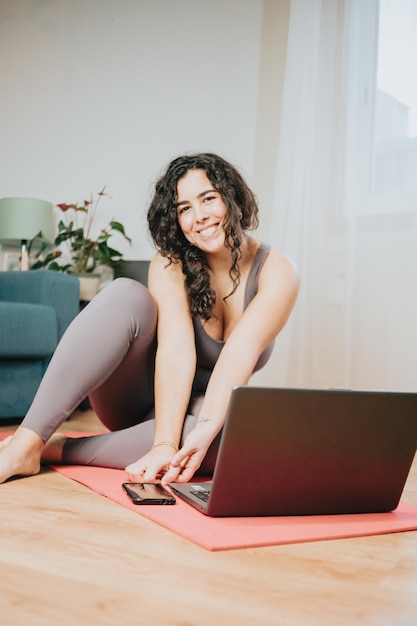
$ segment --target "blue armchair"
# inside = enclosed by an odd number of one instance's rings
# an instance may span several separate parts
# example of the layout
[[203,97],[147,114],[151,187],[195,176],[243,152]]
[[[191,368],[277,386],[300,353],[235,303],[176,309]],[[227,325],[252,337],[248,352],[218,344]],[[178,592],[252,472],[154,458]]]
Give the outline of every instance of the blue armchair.
[[52,355],[62,335],[69,324],[79,311],[79,282],[77,278],[57,272],[41,270],[0,272],[0,423],[9,419],[23,418],[31,403]]

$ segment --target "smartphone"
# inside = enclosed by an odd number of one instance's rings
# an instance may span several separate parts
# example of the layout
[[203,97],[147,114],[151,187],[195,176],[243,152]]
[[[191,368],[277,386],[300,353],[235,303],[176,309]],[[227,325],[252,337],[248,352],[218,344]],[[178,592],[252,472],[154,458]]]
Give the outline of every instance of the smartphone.
[[176,503],[176,499],[159,483],[123,483],[122,486],[134,504],[143,505],[172,505]]

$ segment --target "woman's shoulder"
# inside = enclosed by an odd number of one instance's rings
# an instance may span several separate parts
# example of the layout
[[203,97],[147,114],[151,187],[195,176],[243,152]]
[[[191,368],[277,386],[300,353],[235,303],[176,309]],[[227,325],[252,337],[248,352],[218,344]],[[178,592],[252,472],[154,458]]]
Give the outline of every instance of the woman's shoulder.
[[271,278],[275,283],[278,277],[287,281],[292,282],[297,286],[299,282],[299,272],[296,264],[292,258],[280,250],[269,245],[263,242],[258,242],[258,254],[264,257],[260,279]]
[[250,237],[250,244],[252,251],[253,249],[252,255],[255,260],[257,257],[263,258],[268,261],[268,265],[276,267],[279,266],[298,272],[296,265],[290,257],[278,249],[273,247],[269,243]]
[[171,260],[167,257],[163,255],[159,252],[156,252],[152,258],[150,262],[150,269],[154,272],[163,272],[167,275],[181,273],[181,261]]
[[184,287],[184,276],[182,272],[181,263],[177,261],[172,261],[158,252],[157,252],[150,261],[149,274],[149,286],[152,291],[157,291],[160,289],[166,289],[170,286],[178,286],[182,288]]

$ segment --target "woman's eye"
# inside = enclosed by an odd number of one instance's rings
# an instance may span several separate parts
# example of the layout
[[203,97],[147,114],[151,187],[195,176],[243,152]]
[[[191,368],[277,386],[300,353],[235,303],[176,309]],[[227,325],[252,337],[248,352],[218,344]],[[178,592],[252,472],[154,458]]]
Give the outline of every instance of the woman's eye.
[[178,215],[182,215],[185,211],[189,210],[190,207],[187,205],[183,205],[179,207],[178,208]]
[[216,199],[216,196],[207,196],[204,198],[204,202],[210,202]]

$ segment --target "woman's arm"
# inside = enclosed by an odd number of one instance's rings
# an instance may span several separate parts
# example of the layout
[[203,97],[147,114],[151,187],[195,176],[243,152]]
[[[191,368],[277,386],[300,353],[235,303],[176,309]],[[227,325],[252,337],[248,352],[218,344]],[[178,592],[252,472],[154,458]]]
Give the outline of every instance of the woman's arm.
[[210,444],[223,425],[232,389],[236,386],[247,384],[252,374],[258,359],[263,351],[279,333],[284,326],[294,305],[299,290],[299,275],[293,263],[282,253],[271,250],[260,275],[257,294],[246,309],[225,343],[211,376],[196,426],[186,439],[182,448],[172,461],[173,466],[163,478],[163,483],[167,484],[175,480],[182,481],[189,480],[201,464]]
[[166,468],[178,449],[185,416],[190,397],[196,366],[196,357],[194,333],[184,282],[184,277],[179,264],[168,265],[168,260],[157,253],[150,264],[149,277],[149,290],[156,302],[158,311],[157,349],[155,365],[155,423],[154,448],[144,457],[126,468],[128,475],[135,479],[140,476],[142,480],[154,480],[158,474]]

